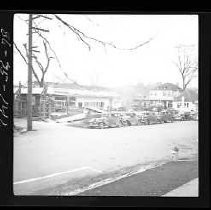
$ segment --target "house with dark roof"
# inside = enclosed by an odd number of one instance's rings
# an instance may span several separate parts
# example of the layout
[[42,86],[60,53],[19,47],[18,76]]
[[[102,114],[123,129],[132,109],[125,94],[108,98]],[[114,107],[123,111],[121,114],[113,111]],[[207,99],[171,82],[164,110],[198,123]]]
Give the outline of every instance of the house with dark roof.
[[184,91],[178,96],[174,98],[173,105],[172,107],[180,112],[187,112],[198,111],[198,93],[196,91],[192,90],[189,89]]

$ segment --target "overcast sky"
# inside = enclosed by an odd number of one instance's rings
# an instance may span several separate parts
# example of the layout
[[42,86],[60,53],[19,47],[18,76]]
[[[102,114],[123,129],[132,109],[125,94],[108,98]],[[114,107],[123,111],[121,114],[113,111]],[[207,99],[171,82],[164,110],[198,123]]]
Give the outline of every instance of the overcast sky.
[[[154,38],[149,44],[132,51],[114,49],[110,47],[105,47],[90,40],[91,51],[81,42],[77,39],[76,35],[63,25],[56,20],[45,20],[41,19],[36,21],[40,28],[50,29],[50,33],[43,33],[49,40],[59,59],[61,64],[61,69],[55,59],[51,61],[48,73],[47,72],[46,81],[65,82],[63,72],[67,73],[69,77],[81,84],[115,87],[125,85],[134,85],[140,82],[146,84],[160,82],[169,82],[181,84],[181,77],[174,63],[177,59],[177,45],[191,45],[195,46],[194,56],[197,60],[198,44],[198,15],[59,15],[65,20],[82,31],[89,36],[108,42],[112,42],[120,48],[131,48],[151,38]],[[24,53],[22,45],[28,41],[27,32],[27,23],[23,20],[28,18],[28,15],[20,14],[16,14],[14,18],[14,40]],[[18,53],[14,49],[14,83],[16,84],[20,81],[27,82],[27,67]],[[39,45],[37,35],[33,34],[33,40],[35,45]],[[189,86],[197,87],[197,78]],[[42,57],[41,61],[45,63],[44,57],[40,54]]]

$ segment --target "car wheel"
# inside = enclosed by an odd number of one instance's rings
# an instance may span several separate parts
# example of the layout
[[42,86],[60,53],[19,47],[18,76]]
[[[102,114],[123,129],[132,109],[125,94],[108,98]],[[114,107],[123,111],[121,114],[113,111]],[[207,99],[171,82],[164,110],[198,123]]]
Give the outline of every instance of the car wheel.
[[131,126],[131,122],[127,120],[127,125],[130,126]]
[[105,128],[104,127],[104,123],[99,123],[100,130],[101,129]]

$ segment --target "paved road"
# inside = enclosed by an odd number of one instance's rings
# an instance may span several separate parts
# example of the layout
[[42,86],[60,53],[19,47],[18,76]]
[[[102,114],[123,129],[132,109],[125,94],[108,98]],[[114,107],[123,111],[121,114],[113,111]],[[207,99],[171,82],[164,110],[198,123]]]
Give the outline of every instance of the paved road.
[[[15,195],[28,195],[45,189],[47,192],[41,191],[46,195],[52,194],[57,195],[57,191],[47,190],[62,185],[68,185],[68,193],[70,189],[81,188],[81,181],[77,182],[72,181],[87,176],[87,179],[121,170],[126,168],[153,162],[166,161],[170,161],[172,148],[176,145],[179,149],[179,157],[190,157],[197,153],[198,143],[196,140],[198,137],[198,122],[183,122],[145,126],[136,126],[113,129],[86,129],[74,128],[53,122],[41,122],[37,121],[33,123],[35,131],[25,133],[14,137],[14,191]],[[90,180],[88,184],[92,184],[95,180]]]
[[177,162],[170,162],[166,164],[156,168],[148,170],[142,173],[134,175],[106,185],[78,194],[80,196],[161,196],[186,183],[198,177],[198,161],[179,161]]

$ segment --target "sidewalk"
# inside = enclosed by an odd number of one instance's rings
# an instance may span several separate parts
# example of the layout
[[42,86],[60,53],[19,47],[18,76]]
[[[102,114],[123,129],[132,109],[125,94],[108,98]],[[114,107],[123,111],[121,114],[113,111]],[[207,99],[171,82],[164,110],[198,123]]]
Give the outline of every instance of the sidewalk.
[[199,187],[198,186],[198,178],[196,178],[189,182],[171,191],[164,195],[162,196],[169,197],[196,197],[200,196],[198,194]]
[[[177,161],[175,162],[169,162],[161,166],[147,170],[141,173],[136,174],[114,182],[95,188],[88,190],[78,194],[80,196],[157,196],[176,196],[176,193],[172,193],[169,195],[168,193],[173,191],[181,186],[185,186],[183,192],[181,189],[177,194],[177,196],[186,197],[197,196],[197,186],[196,182],[198,181],[198,165],[197,161]],[[192,183],[187,186],[185,185],[190,182]]]

